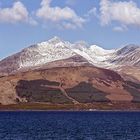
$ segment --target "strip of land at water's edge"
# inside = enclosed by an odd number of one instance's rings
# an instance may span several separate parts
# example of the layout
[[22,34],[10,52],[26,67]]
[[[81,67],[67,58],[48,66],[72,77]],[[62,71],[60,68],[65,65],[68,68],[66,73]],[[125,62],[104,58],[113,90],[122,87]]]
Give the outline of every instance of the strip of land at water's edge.
[[78,104],[57,104],[39,103],[24,103],[8,105],[0,105],[0,111],[140,111],[140,103],[135,103],[125,102],[127,103],[119,102],[110,103],[104,102],[94,102],[96,103]]

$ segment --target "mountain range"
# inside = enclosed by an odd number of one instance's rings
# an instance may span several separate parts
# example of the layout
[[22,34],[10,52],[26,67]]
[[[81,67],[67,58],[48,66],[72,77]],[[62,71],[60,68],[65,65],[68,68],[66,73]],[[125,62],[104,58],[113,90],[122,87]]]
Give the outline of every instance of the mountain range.
[[104,49],[96,45],[89,45],[83,41],[72,43],[62,40],[57,37],[55,37],[47,41],[35,44],[24,49],[22,51],[8,57],[0,61],[0,103],[5,105],[9,104],[30,103],[37,103],[62,104],[83,104],[99,102],[108,102],[106,103],[115,102],[140,102],[140,46],[131,44],[132,45],[127,45],[121,48],[109,50]]

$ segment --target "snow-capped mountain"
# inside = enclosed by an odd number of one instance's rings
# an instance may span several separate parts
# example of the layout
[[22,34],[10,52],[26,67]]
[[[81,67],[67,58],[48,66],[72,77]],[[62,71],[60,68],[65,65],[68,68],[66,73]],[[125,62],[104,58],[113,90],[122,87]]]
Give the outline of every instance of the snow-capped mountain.
[[6,58],[0,62],[0,71],[3,72],[12,72],[19,69],[23,68],[32,67],[48,63],[54,61],[68,58],[73,56],[76,55],[75,52],[70,49],[70,43],[68,42],[62,41],[57,37],[53,37],[55,38],[48,40],[50,41],[44,42],[43,42],[36,44],[24,49],[20,52],[16,54]]
[[110,58],[111,58],[111,57],[115,51],[116,50],[106,50],[96,45],[93,45],[83,48],[83,50],[81,50],[73,48],[74,51],[88,60],[88,61],[94,65],[101,67],[105,67],[110,65],[111,64],[106,61]]
[[140,64],[140,46],[134,45],[128,45],[124,47],[117,50],[114,54],[109,60],[109,62],[115,64],[115,65],[124,66],[124,65],[127,66],[138,66],[139,68]]
[[23,51],[19,52],[0,61],[0,104],[6,105],[7,104],[15,104],[28,102],[31,103],[50,103],[54,104],[71,103],[77,104],[78,103],[94,103],[95,101],[102,102],[116,102],[120,101],[131,102],[140,102],[140,59],[140,47],[135,45],[129,45],[122,48],[110,50],[106,50],[96,45],[89,45],[82,41],[74,43],[67,42],[60,39],[58,37],[54,37],[54,38],[42,43],[35,44],[22,50]]
[[91,45],[91,46],[86,43],[81,41],[81,42],[72,43],[65,41],[64,41],[57,37],[55,37],[47,41],[36,44],[24,49],[20,52],[6,58],[1,61],[0,62],[0,73],[10,73],[24,68],[31,68],[42,65],[52,62],[60,60],[64,60],[76,56],[80,56],[77,58],[83,58],[95,66],[106,68],[110,68],[113,69],[114,67],[118,67],[127,65],[132,66],[140,66],[140,47],[135,45],[129,45],[119,49],[110,50],[106,50],[96,45]]
[[46,42],[39,43],[23,50],[21,53],[20,60],[20,68],[25,67],[30,67],[38,65],[43,64],[54,61],[68,58],[73,56],[76,55],[70,48],[70,43],[62,41],[58,38],[56,37]]

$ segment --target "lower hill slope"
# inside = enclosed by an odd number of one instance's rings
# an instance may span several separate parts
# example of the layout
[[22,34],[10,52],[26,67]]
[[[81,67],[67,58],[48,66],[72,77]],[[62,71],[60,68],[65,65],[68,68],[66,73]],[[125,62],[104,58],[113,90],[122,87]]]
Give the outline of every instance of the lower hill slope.
[[8,76],[4,76],[0,78],[0,103],[3,105],[15,104],[28,103],[36,103],[59,104],[80,104],[95,103],[99,102],[103,103],[120,102],[120,103],[125,102],[129,103],[136,102],[140,102],[140,85],[133,82],[128,81],[124,81],[122,77],[114,71],[96,67],[92,66],[78,66],[74,67],[70,66],[71,67],[59,67],[44,69],[39,68],[34,70],[30,70],[25,72],[21,72]]

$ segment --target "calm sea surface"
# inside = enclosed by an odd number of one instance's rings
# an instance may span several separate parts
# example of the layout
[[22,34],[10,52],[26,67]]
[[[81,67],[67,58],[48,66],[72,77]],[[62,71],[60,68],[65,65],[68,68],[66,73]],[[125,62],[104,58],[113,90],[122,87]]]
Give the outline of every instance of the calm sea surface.
[[140,112],[0,112],[0,140],[140,140]]

